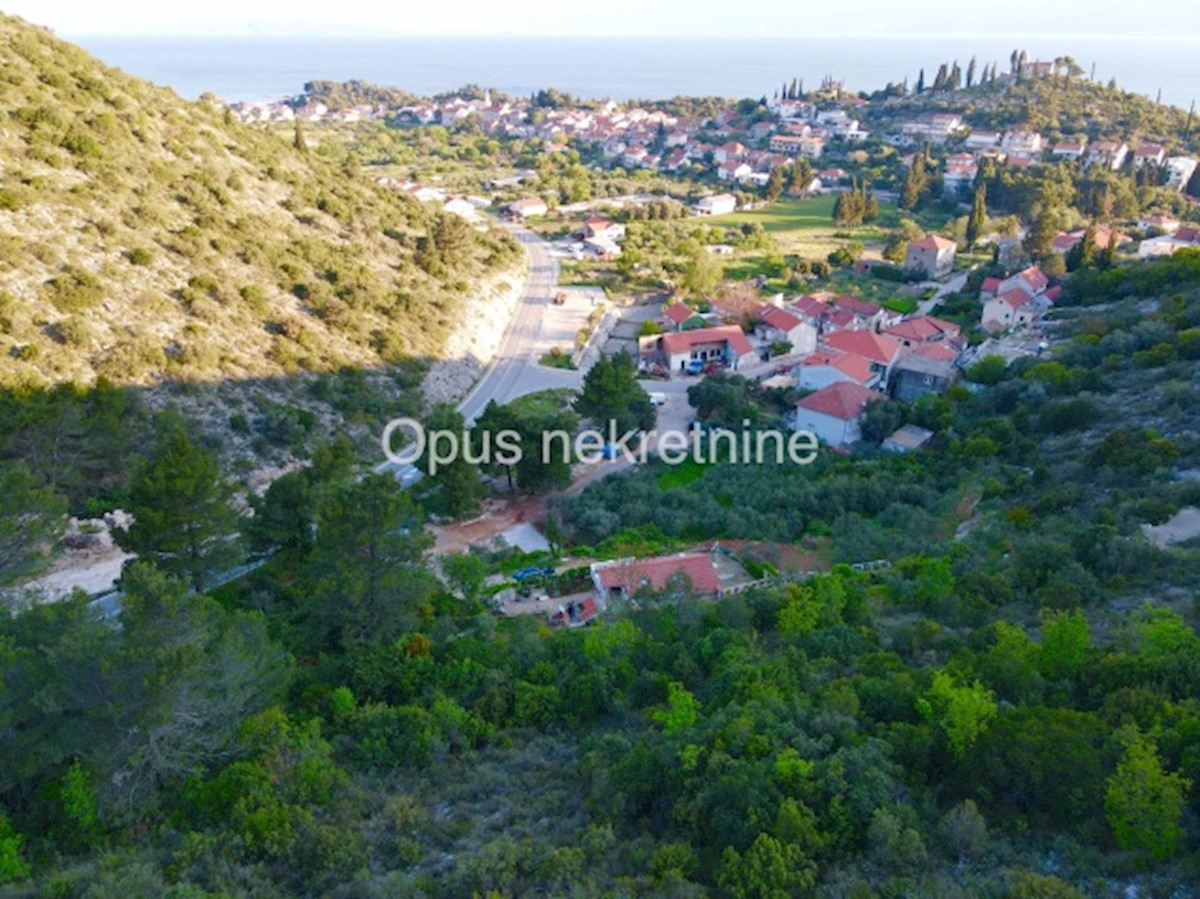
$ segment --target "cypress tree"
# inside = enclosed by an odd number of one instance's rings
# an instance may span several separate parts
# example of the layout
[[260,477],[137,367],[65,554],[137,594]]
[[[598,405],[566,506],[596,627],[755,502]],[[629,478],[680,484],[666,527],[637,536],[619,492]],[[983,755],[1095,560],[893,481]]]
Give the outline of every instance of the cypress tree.
[[982,183],[976,188],[971,212],[966,225],[966,241],[968,248],[973,248],[981,235],[987,219],[986,210],[986,184]]

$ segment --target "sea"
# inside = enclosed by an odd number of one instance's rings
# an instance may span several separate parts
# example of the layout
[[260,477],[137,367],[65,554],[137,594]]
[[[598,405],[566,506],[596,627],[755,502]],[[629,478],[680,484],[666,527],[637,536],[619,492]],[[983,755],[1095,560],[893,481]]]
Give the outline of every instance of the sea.
[[1125,89],[1186,108],[1200,95],[1200,35],[1176,38],[1021,37],[810,37],[806,38],[368,37],[110,37],[67,36],[110,65],[169,87],[191,99],[209,91],[224,100],[268,101],[296,95],[309,80],[363,80],[427,97],[472,83],[519,96],[550,87],[586,98],[663,99],[678,95],[738,98],[768,96],[796,77],[812,89],[830,75],[851,90],[874,90],[905,79],[913,86],[922,67],[930,83],[940,63],[957,60],[964,71],[973,55],[981,66],[995,62],[1006,68],[1013,49],[1026,49],[1033,60],[1070,56],[1090,75],[1105,83],[1112,79]]

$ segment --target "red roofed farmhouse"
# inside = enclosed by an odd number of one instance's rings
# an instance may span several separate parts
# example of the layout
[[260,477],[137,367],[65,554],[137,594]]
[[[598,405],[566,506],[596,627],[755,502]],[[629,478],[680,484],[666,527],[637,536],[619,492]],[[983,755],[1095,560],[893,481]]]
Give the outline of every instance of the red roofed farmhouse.
[[643,590],[661,591],[677,579],[688,582],[694,595],[706,598],[719,598],[723,593],[721,578],[713,559],[707,554],[694,553],[646,559],[626,559],[597,563],[592,566],[591,573],[598,599],[605,604],[617,600],[627,600]]
[[929,235],[924,238],[909,243],[906,255],[905,268],[923,271],[930,277],[938,278],[948,275],[954,266],[956,247],[955,242],[937,235]]
[[867,406],[871,401],[884,399],[883,394],[849,381],[842,381],[830,385],[800,400],[797,404],[792,426],[797,430],[809,431],[826,444],[833,447],[844,447],[858,442],[861,438],[860,421]]
[[742,361],[755,357],[755,352],[745,333],[736,325],[680,331],[640,338],[640,353],[643,360],[660,364],[670,371],[683,371],[691,360],[698,360],[705,363],[724,364],[735,370]]

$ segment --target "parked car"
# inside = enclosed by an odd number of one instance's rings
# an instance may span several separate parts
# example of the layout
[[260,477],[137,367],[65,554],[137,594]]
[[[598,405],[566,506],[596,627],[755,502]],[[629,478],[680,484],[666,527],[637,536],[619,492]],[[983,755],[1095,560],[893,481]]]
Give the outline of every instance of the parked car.
[[663,406],[666,402],[666,395],[661,392],[650,392],[648,395],[651,403],[655,406]]
[[549,577],[555,575],[556,571],[553,567],[533,566],[529,566],[516,570],[512,576],[515,581],[522,582],[540,577]]
[[703,360],[697,359],[691,359],[686,365],[684,370],[686,374],[695,376],[701,374],[705,368],[705,364]]

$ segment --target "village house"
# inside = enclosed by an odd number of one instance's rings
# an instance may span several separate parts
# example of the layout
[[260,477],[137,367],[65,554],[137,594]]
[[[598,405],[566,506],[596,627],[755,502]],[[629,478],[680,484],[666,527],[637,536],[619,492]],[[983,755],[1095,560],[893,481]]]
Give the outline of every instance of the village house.
[[918,143],[925,142],[936,144],[943,144],[963,129],[961,115],[954,113],[933,113],[917,120],[901,124],[901,134],[910,141]]
[[689,362],[720,365],[736,370],[740,365],[754,360],[758,356],[745,333],[737,326],[721,326],[678,331],[639,338],[639,349],[642,361],[659,364],[672,373],[686,370]]
[[840,381],[822,388],[798,401],[792,419],[792,425],[795,430],[811,432],[826,445],[837,448],[846,447],[861,441],[861,421],[867,406],[872,402],[886,399],[883,394],[849,381]]
[[540,198],[533,197],[518,200],[509,205],[508,210],[515,219],[523,220],[531,217],[547,215],[548,207],[545,201]]
[[792,157],[800,156],[815,159],[820,158],[824,145],[824,139],[816,135],[809,134],[805,135],[779,134],[772,136],[769,145],[770,151]]
[[717,147],[713,152],[713,159],[715,163],[720,164],[735,160],[739,160],[744,157],[747,151],[746,147],[740,143],[731,141]]
[[985,300],[981,321],[983,329],[991,332],[1029,326],[1053,305],[1053,292],[1049,287],[1049,280],[1038,266],[1030,267],[996,284],[987,284],[988,291],[981,290],[981,299]]
[[879,385],[881,378],[880,374],[868,359],[855,353],[832,351],[818,351],[805,358],[793,371],[797,387],[808,390],[818,390],[831,384],[845,381],[855,383],[867,388],[873,388]]
[[892,368],[903,351],[900,342],[888,336],[862,330],[842,330],[831,334],[823,335],[822,342],[822,349],[856,354],[868,360],[873,370],[879,374],[881,383],[886,383],[890,375]]
[[753,170],[747,163],[736,160],[730,160],[719,163],[717,170],[718,179],[724,182],[737,182],[746,180],[753,174]]
[[725,193],[701,198],[693,207],[693,212],[700,216],[716,216],[728,214],[734,212],[737,206],[737,200],[732,194]]
[[924,315],[906,319],[886,329],[882,333],[899,342],[903,348],[911,348],[928,344],[953,341],[961,335],[959,325],[932,316]]
[[1076,160],[1083,158],[1085,154],[1087,145],[1087,140],[1085,136],[1080,138],[1061,141],[1055,144],[1051,152],[1054,157]]
[[1089,166],[1098,165],[1115,171],[1121,168],[1128,156],[1129,148],[1124,142],[1108,141],[1099,141],[1091,144],[1084,158]]
[[1187,249],[1200,248],[1200,228],[1188,226],[1180,226],[1172,233],[1146,239],[1139,244],[1138,251],[1139,258],[1148,258],[1157,256],[1170,255],[1181,249]]
[[943,175],[943,191],[952,194],[959,194],[974,184],[978,171],[978,166],[971,154],[964,153],[962,154],[955,154],[947,158],[945,171]]
[[890,385],[893,398],[903,402],[913,402],[922,396],[929,394],[942,394],[955,382],[958,371],[953,361],[927,354],[919,350],[908,354],[898,361],[891,376]]
[[582,233],[583,238],[605,238],[615,241],[619,241],[625,237],[625,226],[602,217],[591,217],[585,221]]
[[1167,170],[1167,187],[1181,192],[1186,189],[1197,167],[1197,160],[1189,157],[1175,156],[1166,159],[1165,163]]
[[688,306],[680,301],[665,306],[659,320],[664,330],[669,331],[679,331],[683,329],[685,323],[695,319],[699,322],[703,322],[702,318]]
[[980,130],[972,130],[967,136],[963,143],[964,147],[971,150],[986,150],[994,148],[999,144],[1000,136],[999,132]]
[[815,349],[818,335],[816,327],[789,311],[767,302],[754,313],[755,331],[761,340],[770,343],[783,342],[791,345],[790,353],[810,353]]
[[[1126,234],[1105,226],[1095,226],[1093,231],[1094,235],[1094,247],[1098,250],[1108,249],[1110,246],[1114,248],[1123,243],[1129,242],[1131,238]],[[1060,232],[1052,241],[1052,251],[1057,254],[1064,255],[1068,253],[1077,245],[1081,243],[1086,233],[1086,229],[1078,229],[1071,232]]]
[[906,251],[905,268],[916,271],[923,271],[928,277],[939,278],[944,277],[952,271],[957,247],[955,242],[937,235],[929,235],[921,239],[910,242]]
[[1040,133],[1025,131],[1012,131],[1004,134],[1000,145],[1002,150],[1007,154],[1025,157],[1031,157],[1041,153],[1044,146],[1044,139]]
[[1162,165],[1166,157],[1166,152],[1163,146],[1156,144],[1147,143],[1139,146],[1134,155],[1134,160],[1135,166],[1139,168],[1147,163],[1151,163],[1155,165]]
[[686,586],[690,594],[699,598],[712,599],[720,598],[724,593],[720,572],[710,554],[686,553],[673,556],[642,559],[621,559],[592,563],[591,576],[597,600],[604,604],[630,600],[642,591],[661,591],[675,583]]
[[843,295],[835,298],[831,304],[835,312],[840,311],[849,312],[854,318],[847,326],[856,329],[877,330],[895,323],[900,320],[900,315],[892,312],[877,304],[850,296]]
[[1180,221],[1172,216],[1160,214],[1148,214],[1140,217],[1137,221],[1138,229],[1144,231],[1154,231],[1164,234],[1174,234],[1180,227]]

